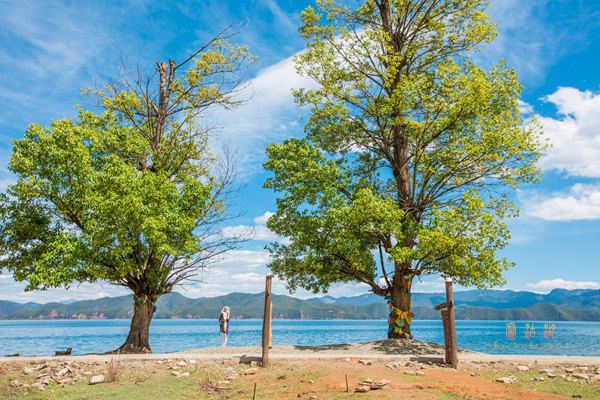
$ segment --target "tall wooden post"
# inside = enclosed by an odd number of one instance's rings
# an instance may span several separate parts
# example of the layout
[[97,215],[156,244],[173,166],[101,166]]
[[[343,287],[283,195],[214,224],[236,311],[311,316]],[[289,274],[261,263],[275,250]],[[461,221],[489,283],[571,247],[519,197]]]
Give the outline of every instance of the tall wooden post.
[[456,335],[455,307],[453,295],[453,285],[452,278],[446,278],[445,281],[446,290],[447,316],[448,337],[449,351],[449,363],[453,368],[457,368],[458,362],[457,340]]
[[263,319],[262,336],[262,367],[267,367],[269,360],[269,348],[271,332],[271,311],[272,307],[271,302],[271,298],[272,274],[267,274],[266,278],[265,293],[265,299]]
[[273,347],[273,343],[272,324],[273,306],[272,302],[270,302],[269,321],[269,349],[272,349]]

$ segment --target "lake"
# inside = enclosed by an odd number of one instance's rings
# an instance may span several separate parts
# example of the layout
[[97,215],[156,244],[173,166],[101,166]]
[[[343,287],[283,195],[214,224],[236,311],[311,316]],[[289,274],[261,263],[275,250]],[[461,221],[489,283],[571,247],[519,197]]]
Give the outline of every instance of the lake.
[[[536,336],[526,337],[525,321],[516,321],[516,337],[512,340],[507,339],[507,321],[457,321],[457,334],[459,347],[486,353],[505,354],[600,355],[600,322],[555,322],[554,337],[544,334],[544,324],[550,321],[532,322]],[[41,355],[54,354],[54,351],[72,347],[75,354],[109,351],[118,347],[126,338],[130,322],[126,320],[48,320],[40,321],[0,321],[0,355],[18,353],[28,355]],[[386,335],[386,321],[380,320],[273,320],[273,344],[315,345],[371,341],[384,339]],[[168,353],[194,348],[216,346],[221,345],[217,321],[199,320],[153,320],[151,327],[151,346],[155,353]],[[233,346],[260,345],[262,320],[231,320],[228,345]],[[443,344],[442,321],[428,321],[418,320],[413,322],[412,329],[415,339]]]

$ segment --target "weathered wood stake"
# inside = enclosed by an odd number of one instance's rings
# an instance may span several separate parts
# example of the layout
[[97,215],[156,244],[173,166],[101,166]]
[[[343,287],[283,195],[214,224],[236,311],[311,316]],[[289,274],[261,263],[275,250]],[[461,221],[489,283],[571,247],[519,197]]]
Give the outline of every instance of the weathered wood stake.
[[270,305],[269,318],[269,349],[272,349],[273,347],[273,342],[272,325],[273,305],[271,301]]
[[445,353],[444,362],[457,369],[458,361],[458,356],[456,336],[455,306],[453,296],[452,278],[446,278],[445,282],[446,288],[446,302],[436,305],[434,308],[441,311],[444,335]]
[[448,319],[448,310],[444,308],[441,312],[442,321],[444,338],[444,346],[445,352],[444,363],[446,364],[450,364],[450,345]]
[[255,381],[254,385],[253,396],[253,400],[257,399],[256,398],[256,394],[257,384]]
[[449,363],[453,368],[457,368],[458,362],[457,340],[456,335],[456,331],[455,308],[453,294],[453,283],[451,278],[446,278],[445,282],[446,290],[446,301],[448,305],[448,327],[449,353]]
[[349,375],[345,374],[346,390],[347,394],[349,391],[348,376]]
[[262,337],[262,367],[267,367],[269,362],[269,348],[271,332],[271,298],[272,274],[267,274],[266,278],[265,291],[265,301],[263,318]]

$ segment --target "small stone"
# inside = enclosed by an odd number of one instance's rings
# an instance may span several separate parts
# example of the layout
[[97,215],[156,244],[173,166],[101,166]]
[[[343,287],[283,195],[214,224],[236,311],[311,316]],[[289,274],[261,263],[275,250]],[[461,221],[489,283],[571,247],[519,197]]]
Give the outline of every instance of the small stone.
[[533,380],[536,381],[543,381],[546,379],[543,377],[534,377]]
[[554,374],[555,371],[552,369],[543,369],[539,371],[541,372],[540,373],[550,374]]
[[18,387],[22,386],[22,383],[18,380],[11,380],[10,382],[9,380],[9,385],[13,387]]
[[192,364],[197,364],[197,360],[191,359],[193,360],[189,360],[189,363]]
[[547,373],[547,377],[550,378],[554,379],[555,377],[556,379],[557,375],[553,373]]
[[476,373],[472,372],[470,375],[473,377],[477,376],[476,375]]
[[39,382],[38,382],[31,384],[29,387],[34,390],[37,390],[42,391],[46,389],[46,385],[43,384]]
[[189,377],[190,375],[190,373],[188,372],[184,372],[179,375],[181,377]]
[[404,363],[399,361],[395,361],[397,362],[393,362],[386,364],[386,367],[392,369],[396,369],[401,367],[404,366]]
[[496,379],[496,383],[497,382],[505,384],[510,384],[514,383],[515,380],[514,377],[500,377]]
[[103,375],[94,375],[96,376],[92,376],[89,381],[89,385],[93,385],[98,384],[105,382],[105,376]]
[[582,374],[579,373],[571,375],[575,378],[584,380],[588,380],[589,379],[589,375],[581,373]]
[[175,364],[180,367],[185,367],[187,365],[186,361],[182,360],[179,361]]
[[369,365],[373,365],[373,360],[359,360],[359,364],[360,362],[361,364],[369,366]]
[[347,358],[344,359],[345,362],[350,362],[351,360],[351,359],[347,357]]
[[181,373],[177,371],[173,371],[172,370],[171,375],[178,377],[182,374]]
[[317,396],[316,395],[312,395],[308,398],[311,400],[316,400],[317,398]]
[[374,382],[371,382],[370,385],[371,390],[377,390],[381,389],[389,383],[391,381],[384,379],[383,380]]
[[68,372],[69,374],[69,369],[67,368],[63,368],[57,372],[56,375],[57,376],[63,376],[67,374]]
[[529,371],[529,367],[528,367],[524,365],[520,365],[518,366],[517,367],[517,368],[519,371],[524,372]]
[[370,391],[371,389],[371,387],[366,385],[360,385],[356,387],[355,392],[360,393],[365,393]]
[[570,374],[574,373],[575,370],[572,368],[565,368],[565,372]]
[[598,374],[594,376],[590,379],[595,382],[596,381],[600,381],[600,374]]
[[24,368],[23,373],[27,375],[32,375],[35,371],[35,369],[33,368]]
[[572,398],[582,398],[582,395],[580,394],[574,394],[573,393]]
[[423,376],[424,374],[425,373],[421,371],[417,371],[416,370],[415,375],[419,376]]
[[244,375],[253,375],[257,374],[258,370],[257,368],[249,368],[244,371]]

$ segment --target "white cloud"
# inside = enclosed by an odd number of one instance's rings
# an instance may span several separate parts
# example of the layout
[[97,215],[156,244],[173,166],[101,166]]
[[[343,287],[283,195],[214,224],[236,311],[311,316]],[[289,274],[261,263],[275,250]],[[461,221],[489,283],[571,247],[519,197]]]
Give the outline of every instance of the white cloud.
[[233,267],[244,268],[244,269],[261,267],[266,265],[270,259],[268,251],[263,250],[235,250],[227,252],[223,259],[216,264],[219,268],[226,268]]
[[555,279],[551,280],[542,280],[536,283],[530,283],[526,284],[527,289],[536,290],[542,292],[549,292],[554,289],[560,288],[569,290],[582,289],[600,289],[600,282],[588,281],[574,281],[559,279]]
[[232,110],[220,110],[215,113],[215,117],[222,126],[222,132],[219,136],[220,141],[227,143],[235,149],[241,178],[247,178],[260,170],[267,144],[301,134],[302,129],[299,123],[302,114],[295,102],[291,93],[292,88],[312,87],[315,85],[313,81],[297,74],[292,57],[289,57],[260,71],[251,83],[252,98],[242,105]]
[[600,94],[595,94],[590,91],[581,91],[575,88],[567,87],[561,87],[554,93],[544,98],[544,100],[556,106],[558,118],[538,116],[546,136],[550,141],[552,147],[540,161],[541,166],[546,169],[561,171],[573,176],[600,178]]
[[268,241],[274,241],[282,239],[269,229],[266,225],[267,220],[275,213],[268,211],[263,214],[254,218],[254,226],[244,225],[231,226],[223,228],[223,234],[228,237],[250,236],[253,240]]
[[567,193],[556,194],[546,198],[533,196],[525,200],[525,206],[528,214],[541,219],[553,221],[586,220],[600,219],[600,184],[574,184]]
[[69,289],[51,289],[44,291],[35,291],[25,292],[26,283],[22,282],[15,282],[11,274],[0,275],[0,299],[18,302],[35,302],[44,303],[56,301],[75,300],[95,299],[103,297],[111,297],[129,294],[131,292],[124,288],[104,283],[97,283],[93,284],[85,283],[74,285]]
[[[551,149],[540,159],[540,165],[544,170],[560,172],[572,177],[591,178],[600,178],[600,94],[596,94],[588,90],[584,91],[570,87],[562,87],[542,99],[556,107],[556,117],[537,116],[551,145]],[[545,194],[534,191],[521,192],[520,197],[528,215],[545,220],[559,221],[600,219],[600,182],[575,183],[568,190]]]
[[518,105],[520,112],[524,115],[530,114],[533,113],[534,109],[532,105],[524,101],[519,99],[518,101]]

